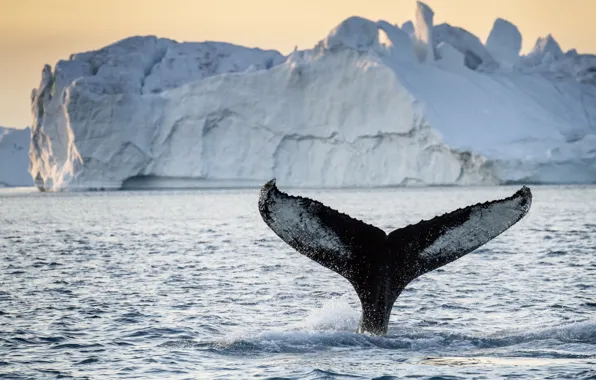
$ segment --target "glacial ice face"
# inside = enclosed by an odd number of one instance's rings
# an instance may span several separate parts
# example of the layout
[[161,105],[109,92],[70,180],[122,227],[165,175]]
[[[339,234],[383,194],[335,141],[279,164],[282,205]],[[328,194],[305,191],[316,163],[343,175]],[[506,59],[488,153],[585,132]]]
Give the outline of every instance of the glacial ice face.
[[494,23],[486,42],[486,49],[502,68],[512,68],[517,65],[522,44],[522,38],[521,34],[516,26],[508,21],[501,18],[497,18]]
[[29,161],[30,128],[20,129],[16,129],[0,127],[0,187],[18,187],[33,186],[33,181],[28,171]]
[[94,52],[80,53],[43,70],[40,86],[32,94],[31,174],[41,190],[118,188],[127,183],[149,179],[193,180],[215,185],[259,185],[274,177],[290,186],[359,187],[417,184],[483,184],[513,181],[554,182],[596,182],[596,92],[593,55],[569,55],[553,62],[522,60],[517,70],[502,70],[479,39],[464,30],[446,25],[433,28],[426,9],[418,4],[418,12],[427,28],[433,59],[419,62],[408,33],[386,22],[352,17],[341,23],[312,50],[295,51],[286,58],[275,52],[217,43],[179,43],[153,37],[134,37]]

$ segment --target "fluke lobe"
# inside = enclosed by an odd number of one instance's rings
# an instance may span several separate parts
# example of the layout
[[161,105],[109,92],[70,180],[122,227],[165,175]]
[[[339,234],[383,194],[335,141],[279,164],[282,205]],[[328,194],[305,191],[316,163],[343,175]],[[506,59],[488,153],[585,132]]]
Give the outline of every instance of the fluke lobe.
[[530,189],[525,186],[508,198],[473,205],[427,220],[395,230],[388,234],[376,227],[337,211],[315,200],[289,195],[278,190],[274,179],[265,184],[260,191],[259,210],[264,221],[280,238],[300,253],[343,276],[353,285],[362,304],[362,314],[358,331],[379,335],[386,334],[393,304],[408,283],[420,276],[460,258],[491,240],[512,226],[526,215],[531,207],[532,197]]

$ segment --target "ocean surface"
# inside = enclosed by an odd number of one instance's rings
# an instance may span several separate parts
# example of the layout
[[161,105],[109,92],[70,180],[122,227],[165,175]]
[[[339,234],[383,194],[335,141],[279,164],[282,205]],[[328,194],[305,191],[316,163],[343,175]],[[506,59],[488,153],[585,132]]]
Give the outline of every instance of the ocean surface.
[[[489,379],[498,377],[543,379],[596,378],[596,187],[533,187],[533,207],[524,219],[496,239],[463,258],[413,281],[395,302],[387,337],[355,334],[361,308],[353,288],[343,278],[290,249],[262,221],[257,209],[258,190],[196,190],[68,193],[38,193],[32,190],[1,190],[0,195],[0,379],[103,379],[126,378],[149,379],[392,379]],[[280,183],[280,190],[314,198],[388,231],[465,205],[512,195],[519,187],[444,188],[357,190],[313,190],[285,189]]]

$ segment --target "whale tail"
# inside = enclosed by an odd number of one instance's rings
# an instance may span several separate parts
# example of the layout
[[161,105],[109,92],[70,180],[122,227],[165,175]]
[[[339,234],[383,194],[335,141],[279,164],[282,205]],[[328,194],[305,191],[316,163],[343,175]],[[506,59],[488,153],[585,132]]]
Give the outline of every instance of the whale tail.
[[317,201],[306,198],[288,195],[278,190],[274,178],[262,187],[259,200],[259,211],[266,224],[284,241],[300,253],[345,277],[354,287],[362,303],[363,311],[359,331],[380,334],[386,334],[392,305],[406,285],[417,277],[451,262],[469,253],[501,234],[525,216],[530,209],[532,198],[531,190],[525,186],[508,198],[477,204],[463,208],[395,230],[387,234],[383,230],[328,207]]

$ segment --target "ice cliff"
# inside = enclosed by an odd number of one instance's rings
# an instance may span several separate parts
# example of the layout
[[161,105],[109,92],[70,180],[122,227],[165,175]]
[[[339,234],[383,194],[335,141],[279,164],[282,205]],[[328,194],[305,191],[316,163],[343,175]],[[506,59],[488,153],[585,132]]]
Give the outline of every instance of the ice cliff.
[[0,187],[29,186],[33,186],[33,181],[28,171],[29,161],[30,128],[20,129],[16,129],[0,127]]
[[488,184],[512,181],[562,183],[596,181],[596,61],[593,56],[569,52],[562,55],[552,36],[539,40],[532,54],[520,58],[521,36],[513,24],[497,19],[486,45],[468,31],[445,24],[433,26],[433,10],[421,3],[417,3],[414,23],[408,22],[401,28],[384,21],[375,22],[354,16],[342,22],[311,50],[295,51],[286,57],[277,52],[253,49],[222,43],[182,43],[154,37],[132,37],[96,51],[78,54],[43,69],[40,86],[32,92],[31,174],[40,190],[107,188],[159,184],[168,180],[220,186],[257,185],[273,177],[287,185],[333,187],[420,184]]

